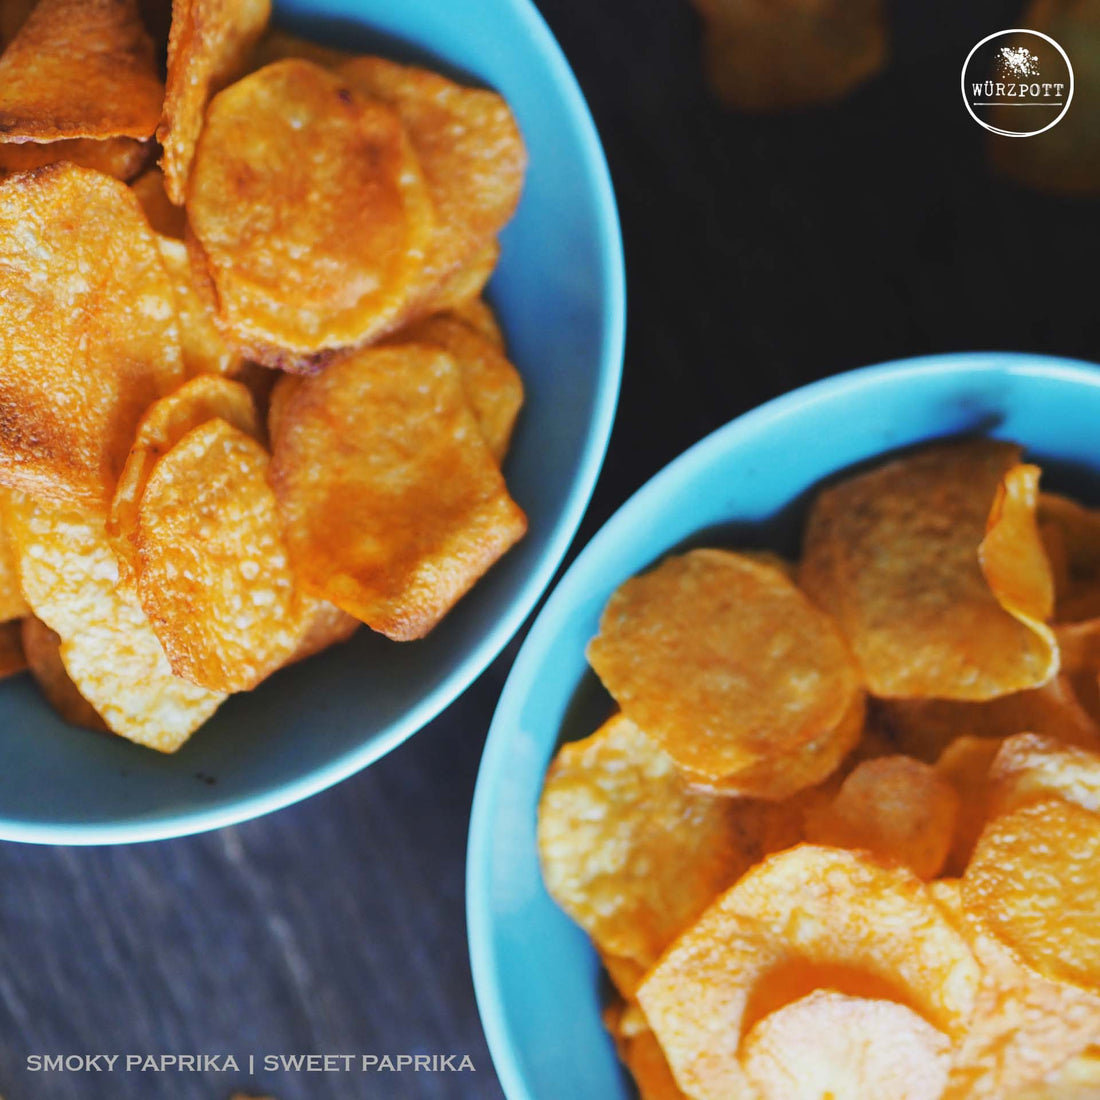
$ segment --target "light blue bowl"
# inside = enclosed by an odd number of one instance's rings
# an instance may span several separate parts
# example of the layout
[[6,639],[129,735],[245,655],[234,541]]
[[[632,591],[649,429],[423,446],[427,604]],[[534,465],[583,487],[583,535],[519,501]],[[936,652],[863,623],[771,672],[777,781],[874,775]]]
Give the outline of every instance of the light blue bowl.
[[476,788],[468,849],[467,898],[470,949],[477,998],[494,1063],[509,1100],[625,1100],[633,1096],[600,1021],[599,963],[585,935],[555,906],[542,885],[536,850],[536,809],[543,778],[559,740],[586,736],[608,712],[609,702],[588,672],[583,651],[614,588],[675,546],[714,540],[795,550],[808,491],[822,478],[887,451],[939,436],[978,430],[1025,444],[1029,453],[1049,463],[1044,482],[1079,492],[1100,489],[1100,369],[1083,363],[1027,355],[973,354],[911,360],[855,371],[794,391],[728,424],[690,449],[639,490],[605,525],[570,568],[540,613],[516,660],[494,717]]
[[395,645],[364,630],[348,645],[279,674],[254,693],[236,697],[173,758],[111,738],[69,728],[51,713],[26,675],[0,685],[0,839],[69,844],[129,842],[179,835],[234,823],[285,806],[339,781],[386,753],[440,712],[477,677],[517,630],[553,576],[587,506],[603,458],[617,400],[624,334],[624,280],[619,226],[609,175],[596,132],[575,79],[545,23],[529,0],[276,0],[276,18],[289,29],[347,49],[382,50],[399,59],[425,59],[498,89],[512,105],[528,146],[530,169],[519,210],[502,237],[503,257],[489,289],[527,388],[527,400],[505,470],[511,490],[529,517],[529,534],[424,642]]

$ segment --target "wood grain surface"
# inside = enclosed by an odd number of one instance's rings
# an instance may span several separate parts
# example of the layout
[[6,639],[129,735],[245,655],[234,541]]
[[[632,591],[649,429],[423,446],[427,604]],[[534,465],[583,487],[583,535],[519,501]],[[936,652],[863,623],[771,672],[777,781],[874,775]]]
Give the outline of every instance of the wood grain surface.
[[[610,454],[574,552],[631,492],[688,445],[735,415],[787,389],[840,370],[905,355],[964,349],[1019,349],[1100,358],[1095,279],[1089,270],[1100,250],[1100,211],[1095,203],[1048,199],[996,180],[986,171],[984,138],[959,103],[959,66],[971,46],[988,32],[1015,24],[1021,5],[990,0],[891,0],[894,55],[890,70],[839,107],[768,119],[729,116],[711,102],[701,81],[698,19],[684,0],[542,0],[542,9],[577,71],[606,145],[620,204],[626,245],[630,320],[625,381]],[[223,832],[152,845],[90,850],[0,845],[0,1092],[9,1100],[226,1100],[236,1087],[289,1100],[493,1100],[501,1095],[481,1033],[469,975],[464,922],[464,848],[476,767],[493,708],[516,648],[514,643],[467,694],[419,735],[366,772],[296,807]],[[28,1054],[97,1053],[469,1053],[476,1073],[375,1075],[331,1073],[34,1074],[25,1069]]]

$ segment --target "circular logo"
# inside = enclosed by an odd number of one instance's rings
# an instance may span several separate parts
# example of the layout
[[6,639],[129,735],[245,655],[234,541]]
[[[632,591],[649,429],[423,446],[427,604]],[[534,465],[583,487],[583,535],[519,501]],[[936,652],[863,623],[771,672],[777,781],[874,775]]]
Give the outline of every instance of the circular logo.
[[1058,43],[1043,33],[1025,29],[1008,29],[991,34],[976,44],[967,56],[962,69],[961,85],[964,104],[971,117],[980,125],[991,132],[1012,137],[1034,136],[1052,128],[1064,117],[1072,99],[1074,87],[1073,69],[1068,56]]

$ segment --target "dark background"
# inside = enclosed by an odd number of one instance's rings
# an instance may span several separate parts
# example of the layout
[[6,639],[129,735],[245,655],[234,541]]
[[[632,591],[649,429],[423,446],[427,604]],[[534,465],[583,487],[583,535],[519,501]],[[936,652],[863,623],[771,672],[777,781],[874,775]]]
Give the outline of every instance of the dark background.
[[[1094,203],[1045,198],[992,177],[985,164],[986,134],[965,114],[958,90],[961,61],[981,36],[1017,24],[1020,5],[989,0],[893,0],[893,58],[888,71],[839,106],[764,120],[725,113],[707,96],[699,64],[699,22],[686,0],[543,0],[540,6],[575,68],[602,134],[616,185],[626,243],[630,321],[622,399],[606,465],[576,546],[583,545],[620,502],[681,450],[735,415],[785,390],[840,370],[906,355],[965,349],[1037,350],[1093,358],[1100,356],[1094,271],[1100,238],[1100,210]],[[467,959],[463,895],[467,817],[483,738],[516,647],[514,643],[458,703],[388,758],[325,794],[261,820],[204,836],[143,846],[92,850],[0,845],[0,1092],[9,1099],[224,1100],[235,1086],[269,1090],[281,1100],[500,1097],[476,1012]],[[343,1075],[31,1075],[23,1069],[27,1053],[130,1052],[370,1052],[471,1054],[476,1074]]]

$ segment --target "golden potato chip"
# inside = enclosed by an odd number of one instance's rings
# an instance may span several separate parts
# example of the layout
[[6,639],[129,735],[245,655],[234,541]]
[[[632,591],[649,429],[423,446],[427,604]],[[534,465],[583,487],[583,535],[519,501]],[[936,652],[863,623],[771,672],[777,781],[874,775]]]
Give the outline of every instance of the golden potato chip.
[[307,370],[316,366],[315,354],[378,337],[395,323],[417,279],[432,232],[432,206],[417,160],[398,115],[385,104],[363,98],[338,77],[306,61],[286,60],[268,66],[219,93],[210,104],[193,165],[187,203],[190,224],[216,290],[220,322],[247,355],[270,366]]
[[712,92],[726,107],[747,112],[769,112],[793,109],[840,99],[884,68],[888,53],[886,22],[881,0],[802,0],[763,4],[755,0],[694,0],[705,22],[704,63]]
[[1015,464],[1020,450],[1011,444],[983,440],[935,445],[839,483],[817,496],[808,523],[800,582],[821,606],[835,615],[853,647],[872,694],[887,697],[929,697],[981,700],[1045,684],[1058,670],[1058,652],[1053,643],[1001,607],[982,574],[977,557],[990,509],[1003,475]]
[[765,813],[760,804],[694,793],[687,787],[672,761],[628,719],[617,714],[592,736],[563,746],[548,771],[539,807],[538,840],[543,876],[549,893],[588,932],[603,954],[627,959],[647,970],[679,932],[690,925],[716,896],[762,857]]
[[267,425],[269,438],[274,441],[280,432],[285,412],[295,392],[303,380],[300,375],[282,374],[278,378],[271,392],[268,410]]
[[415,325],[401,334],[400,340],[432,344],[441,348],[453,357],[459,368],[464,391],[481,433],[497,461],[501,462],[507,452],[514,425],[523,402],[523,384],[518,371],[491,341],[458,320],[444,315],[438,315]]
[[639,1001],[681,1088],[695,1100],[727,1100],[731,1096],[752,1095],[737,1056],[742,1038],[762,1017],[823,987],[854,996],[891,1000],[906,1005],[953,1039],[964,1032],[975,1002],[979,970],[967,945],[920,880],[902,868],[886,868],[861,853],[804,844],[770,857],[746,874],[668,949],[637,990]]
[[481,296],[473,296],[451,307],[448,314],[468,326],[488,340],[503,353],[506,349],[504,336],[492,307]]
[[134,440],[111,502],[107,523],[107,531],[115,542],[124,581],[135,561],[139,505],[150,475],[157,461],[170,450],[191,430],[211,420],[218,418],[258,439],[260,434],[258,417],[249,391],[239,382],[213,375],[200,375],[150,406],[138,425]]
[[469,259],[432,287],[424,287],[424,294],[410,302],[409,309],[414,316],[424,316],[437,312],[447,312],[480,295],[488,283],[499,260],[501,249],[498,241],[494,238],[489,240],[475,251]]
[[862,724],[862,692],[854,662],[832,619],[816,609],[779,569],[721,550],[697,550],[669,558],[646,574],[627,580],[611,597],[601,617],[599,634],[588,645],[588,660],[621,709],[662,747],[685,773],[701,783],[719,786],[723,791],[777,799],[823,780],[858,740]]
[[449,355],[426,344],[365,349],[334,362],[324,373],[301,381],[278,420],[270,477],[284,522],[288,549],[300,582],[311,594],[328,600],[392,639],[407,640],[425,635],[472,585],[526,530],[526,517],[509,496],[498,466],[482,439],[465,400],[458,368]]
[[638,987],[645,975],[647,969],[632,959],[603,952],[599,952],[601,962],[616,991],[624,998],[633,998]]
[[1100,618],[1093,618],[1079,622],[1058,623],[1054,625],[1053,632],[1059,649],[1062,668],[1069,674],[1100,670]]
[[604,1021],[615,1042],[620,1059],[630,1072],[637,1089],[640,1100],[687,1100],[676,1084],[660,1046],[637,1005],[617,1003],[610,1006],[604,1011]]
[[[1043,978],[1017,960],[1007,948],[964,912],[957,881],[942,880],[931,885],[932,892],[951,920],[967,939],[981,969],[981,980],[971,1021],[953,1056],[949,1083],[942,1100],[1014,1100],[1030,1093],[1030,1087],[1056,1073],[1066,1060],[1086,1049],[1100,1034],[1100,998],[1072,986]],[[1045,1100],[1054,1100],[1056,1093],[1038,1093]]]
[[950,851],[943,869],[944,873],[957,876],[964,872],[989,815],[991,789],[990,769],[1003,741],[1001,738],[962,736],[953,741],[943,752],[935,766],[937,774],[952,785],[959,797],[959,810]]
[[188,431],[153,467],[140,500],[137,543],[139,563],[138,588],[142,604],[175,674],[215,691],[234,692],[252,688],[292,657],[302,640],[302,621],[307,609],[290,570],[275,503],[266,478],[269,456],[255,439],[219,418]]
[[109,501],[141,414],[150,403],[180,383],[183,372],[173,292],[154,237],[128,187],[99,173],[61,164],[10,177],[0,183],[0,294],[8,323],[0,328],[0,483],[58,501],[103,507]]
[[164,177],[160,169],[154,166],[133,181],[131,187],[152,229],[161,237],[181,241],[185,238],[186,218],[184,210],[170,202],[165,189]]
[[1062,798],[1093,812],[1100,813],[1100,754],[1066,744],[1051,738],[1025,733],[1005,739],[990,768],[991,806],[994,814],[1006,813],[1030,802],[1052,797]]
[[27,171],[59,162],[66,162],[105,173],[121,180],[130,180],[141,171],[152,152],[152,143],[122,137],[97,140],[81,138],[40,143],[32,142],[0,142],[0,174]]
[[270,17],[271,0],[173,0],[168,52],[167,80],[157,137],[163,148],[161,163],[166,193],[173,203],[181,206],[186,199],[187,183],[209,98],[245,71],[250,50],[265,29]]
[[434,230],[414,298],[430,296],[439,284],[474,256],[510,219],[518,204],[526,166],[526,151],[516,122],[505,100],[492,91],[465,87],[429,70],[399,64],[377,57],[357,57],[342,64],[337,71],[365,95],[382,100],[398,112],[421,164],[436,214]]
[[39,0],[0,59],[0,141],[53,141],[76,138],[151,138],[159,120],[164,89],[156,72],[152,42],[142,22],[136,0]]
[[1061,495],[1044,492],[1039,497],[1038,512],[1040,527],[1048,554],[1061,563],[1061,584],[1057,586],[1055,620],[1059,622],[1079,621],[1100,615],[1100,513]]
[[885,700],[876,704],[875,711],[899,750],[929,762],[935,761],[948,745],[962,735],[1000,739],[1026,730],[1041,733],[1087,748],[1100,747],[1100,729],[1082,706],[1068,678],[1059,676],[1042,687],[976,703],[932,699],[922,700]]
[[1096,872],[1100,856],[1100,815],[1057,797],[1025,804],[990,821],[981,836],[962,880],[962,898],[967,911],[979,918],[985,927],[1039,974],[1052,980],[1073,983],[1093,992],[1100,990],[1100,878]]
[[929,765],[907,756],[891,755],[868,760],[858,765],[846,778],[831,803],[806,818],[806,838],[814,843],[866,850],[881,861],[905,865],[922,879],[934,878],[942,869],[954,838],[960,802],[954,788]]
[[107,731],[107,726],[88,702],[80,693],[68,675],[61,657],[61,638],[44,623],[32,614],[22,621],[22,645],[31,672],[51,707],[69,724],[96,731]]
[[105,531],[103,519],[93,512],[79,512],[37,502],[21,494],[12,494],[5,502],[5,514],[13,539],[22,586],[33,612],[61,637],[61,659],[78,692],[92,705],[112,731],[135,742],[163,752],[175,752],[217,708],[225,696],[197,686],[172,674],[166,656],[135,595],[118,586],[117,561]]
[[20,587],[13,548],[5,529],[3,514],[0,510],[0,623],[24,617],[30,612]]
[[19,621],[12,621],[0,623],[0,680],[25,670],[27,664],[21,641],[21,627]]
[[326,601],[300,595],[303,607],[296,645],[287,660],[288,664],[306,659],[350,638],[361,625],[359,621]]
[[760,1100],[867,1100],[870,1096],[896,1100],[940,1100],[948,1078],[950,1040],[909,1007],[892,1001],[848,996],[831,990],[817,990],[806,997],[786,1005],[759,1021],[745,1038],[740,1061]]
[[1100,1049],[1094,1047],[1071,1058],[1051,1074],[1035,1089],[1014,1096],[1012,1100],[1095,1100],[1100,1094]]

